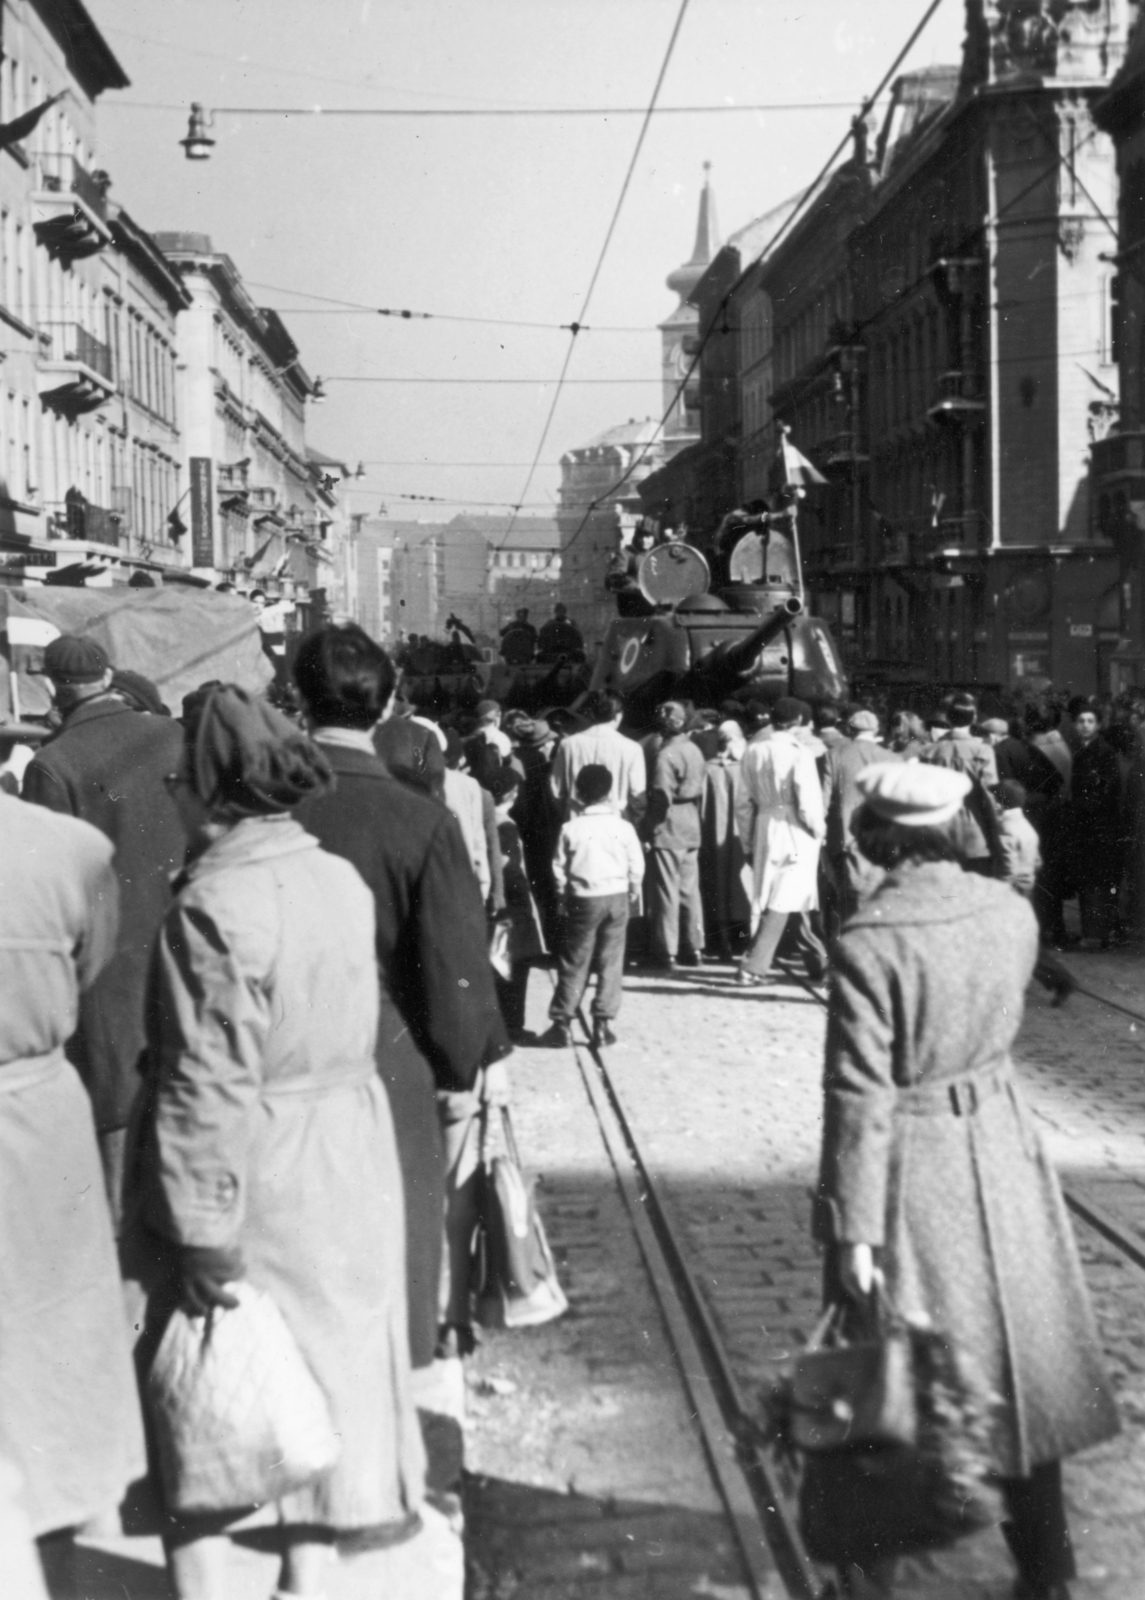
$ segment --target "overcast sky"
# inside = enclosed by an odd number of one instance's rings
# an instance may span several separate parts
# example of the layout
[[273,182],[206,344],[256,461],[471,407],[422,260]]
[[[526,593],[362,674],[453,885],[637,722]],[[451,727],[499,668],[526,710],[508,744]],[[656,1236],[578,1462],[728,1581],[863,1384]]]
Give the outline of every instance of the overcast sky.
[[[570,337],[558,327],[578,316],[640,128],[639,117],[419,118],[215,115],[213,159],[191,164],[179,147],[191,100],[222,108],[643,107],[650,97],[677,14],[678,0],[87,0],[133,85],[99,101],[100,151],[118,199],[149,230],[204,230],[236,263],[258,301],[282,310],[311,373],[323,376],[330,400],[310,411],[310,441],[341,460],[370,462],[359,509],[388,505],[391,516],[452,516],[460,505],[430,507],[399,499],[401,493],[448,497],[471,507],[520,499]],[[663,278],[691,252],[703,162],[710,159],[721,233],[730,233],[808,182],[848,125],[850,111],[840,106],[816,110],[657,115],[649,131],[586,321],[632,331],[582,333],[569,372],[574,381],[564,389],[528,500],[537,512],[553,503],[560,453],[629,418],[660,414],[658,323],[675,304]],[[877,83],[925,9],[925,0],[691,0],[660,97],[661,106],[857,101]],[[945,0],[906,64],[917,67],[960,58],[964,0]],[[316,296],[442,315],[541,322],[542,330],[320,312]],[[340,382],[349,376],[551,380],[526,384]]]

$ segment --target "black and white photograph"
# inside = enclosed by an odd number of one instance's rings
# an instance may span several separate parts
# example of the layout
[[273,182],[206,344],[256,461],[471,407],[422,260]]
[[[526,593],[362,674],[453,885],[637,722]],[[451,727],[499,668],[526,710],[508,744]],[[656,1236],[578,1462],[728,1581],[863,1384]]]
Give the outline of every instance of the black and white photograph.
[[1145,1600],[1145,3],[1103,0],[0,0],[0,1600]]

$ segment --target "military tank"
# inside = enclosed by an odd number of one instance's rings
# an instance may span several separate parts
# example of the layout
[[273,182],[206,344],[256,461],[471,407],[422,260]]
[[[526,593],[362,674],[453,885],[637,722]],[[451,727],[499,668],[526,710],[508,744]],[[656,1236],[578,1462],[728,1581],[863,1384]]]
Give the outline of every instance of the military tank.
[[[808,700],[847,698],[848,684],[828,625],[806,612],[794,522],[789,514],[764,513],[727,517],[713,543],[710,561],[702,550],[681,540],[670,540],[637,557],[631,569],[610,579],[620,614],[609,627],[594,669],[592,688],[613,690],[624,698],[629,720],[637,726],[650,722],[654,707],[666,698],[689,699],[698,706],[717,706],[727,699],[773,699],[789,693]],[[713,587],[713,564],[723,579]]]

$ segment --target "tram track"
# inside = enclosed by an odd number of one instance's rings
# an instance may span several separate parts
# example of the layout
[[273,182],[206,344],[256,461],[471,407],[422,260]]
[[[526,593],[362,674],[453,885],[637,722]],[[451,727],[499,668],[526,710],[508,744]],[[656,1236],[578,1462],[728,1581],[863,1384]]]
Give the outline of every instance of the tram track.
[[582,1009],[577,1016],[586,1038],[573,1042],[578,1065],[618,1179],[700,1429],[712,1472],[738,1543],[754,1600],[829,1600],[836,1592],[833,1582],[822,1577],[802,1545],[794,1499],[795,1484],[772,1454],[758,1440],[758,1421],[735,1370],[711,1308],[690,1265],[686,1248],[655,1176],[645,1160],[619,1090],[600,1051],[591,1044],[591,1028]]
[[[633,1121],[604,1055],[591,1044],[591,1028],[582,1010],[577,1017],[584,1036],[573,1043],[579,1070],[607,1147],[673,1345],[715,1481],[737,1541],[754,1600],[827,1600],[837,1592],[807,1555],[799,1533],[794,1480],[784,1465],[759,1442],[758,1416],[736,1372],[714,1310],[689,1257],[695,1252],[685,1241],[660,1182],[642,1150]],[[1072,1184],[1062,1185],[1067,1205],[1080,1222],[1114,1248],[1136,1269],[1145,1273],[1145,1243],[1102,1205]],[[1145,1026],[1145,1017],[1118,1001],[1078,984],[1075,992],[1088,1001],[1114,1009]],[[810,982],[787,973],[785,977],[826,1009],[826,996]]]

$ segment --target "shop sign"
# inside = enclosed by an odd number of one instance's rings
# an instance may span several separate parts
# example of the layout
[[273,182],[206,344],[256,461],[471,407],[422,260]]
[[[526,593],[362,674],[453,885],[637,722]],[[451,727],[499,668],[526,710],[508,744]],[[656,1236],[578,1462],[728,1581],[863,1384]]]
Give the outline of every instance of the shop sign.
[[214,563],[214,541],[212,475],[212,460],[208,457],[191,457],[189,463],[192,548],[192,567],[212,567]]
[[1071,623],[1069,627],[1069,634],[1071,638],[1087,639],[1094,637],[1094,628],[1092,623]]

